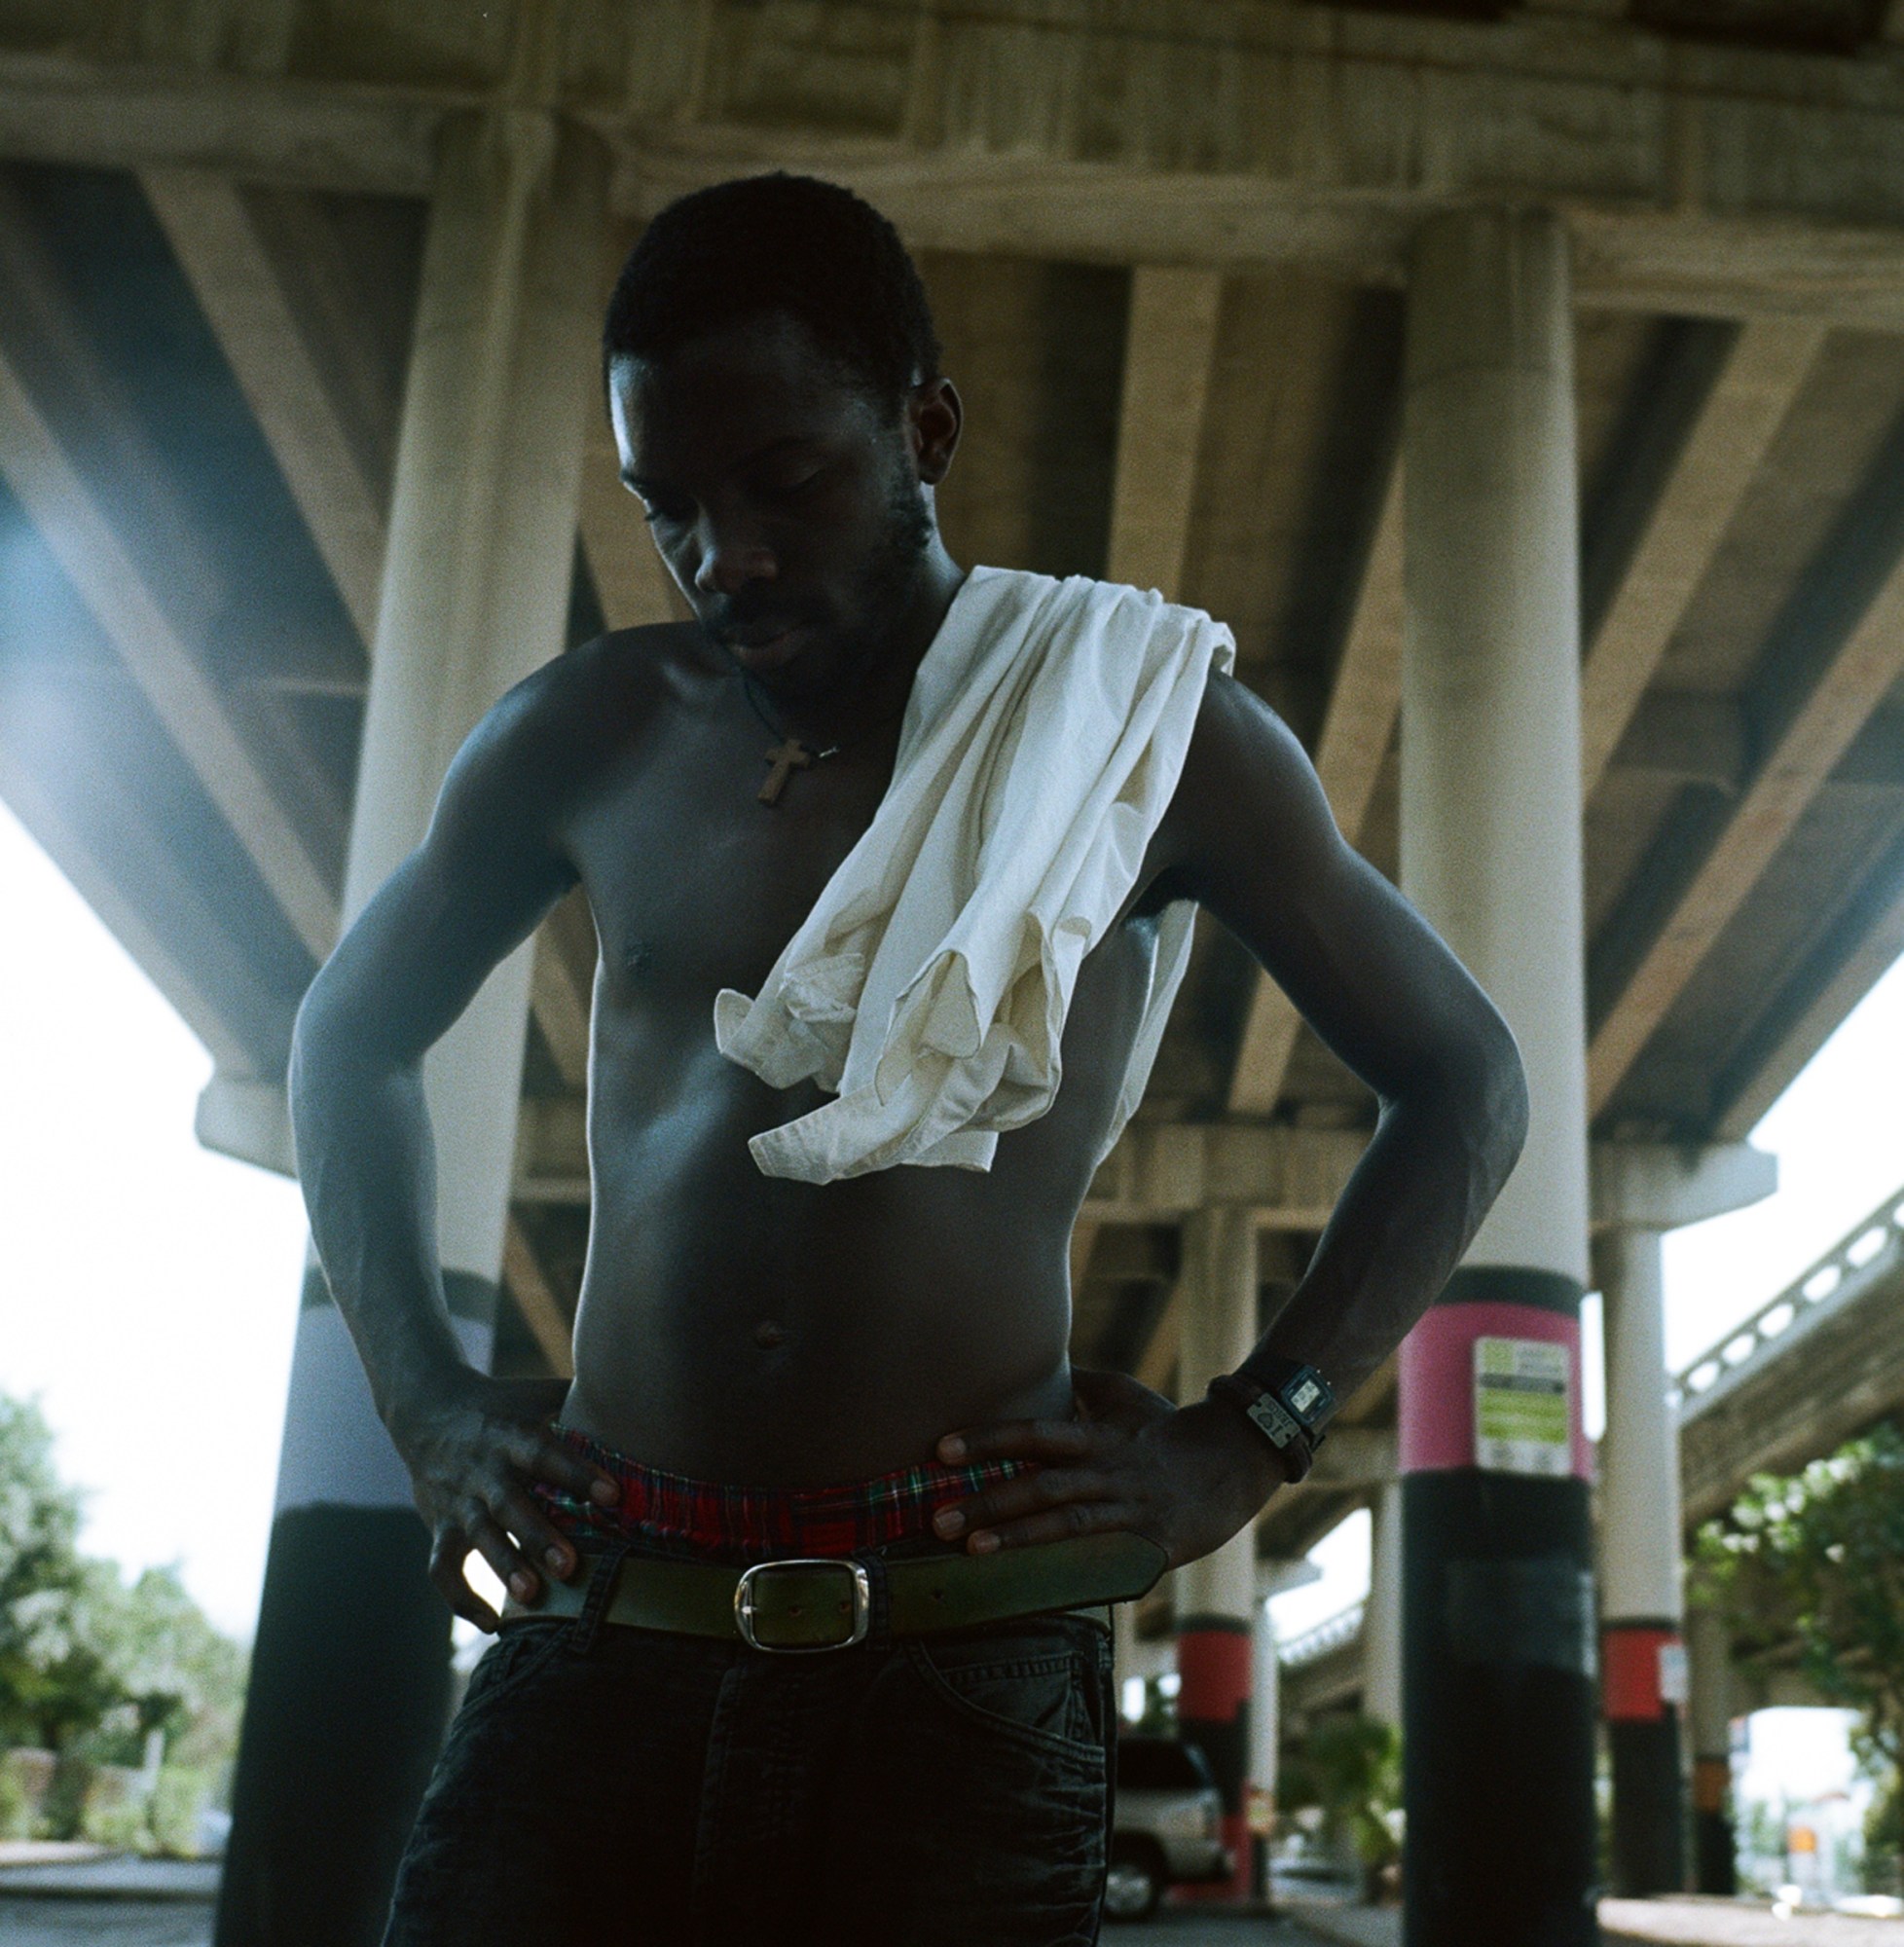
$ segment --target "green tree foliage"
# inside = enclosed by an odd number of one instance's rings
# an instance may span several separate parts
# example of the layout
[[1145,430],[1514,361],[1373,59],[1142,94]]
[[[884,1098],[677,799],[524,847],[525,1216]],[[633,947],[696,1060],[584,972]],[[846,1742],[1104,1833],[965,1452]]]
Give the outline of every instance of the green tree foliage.
[[1738,1654],[1771,1661],[1796,1653],[1798,1667],[1822,1696],[1861,1713],[1852,1743],[1867,1769],[1882,1780],[1895,1780],[1904,1761],[1904,1437],[1888,1422],[1792,1477],[1757,1476],[1727,1515],[1704,1525],[1697,1550],[1704,1583],[1729,1617]]
[[1373,1892],[1383,1868],[1400,1856],[1397,1815],[1401,1802],[1401,1754],[1399,1735],[1393,1727],[1374,1718],[1350,1713],[1320,1715],[1310,1726],[1295,1760],[1285,1765],[1279,1783],[1279,1799],[1290,1810],[1312,1804],[1323,1812],[1322,1838],[1331,1849],[1350,1848],[1361,1864]]
[[97,1763],[137,1764],[149,1731],[163,1731],[172,1754],[187,1765],[217,1766],[234,1747],[245,1671],[244,1654],[206,1621],[171,1567],[146,1570],[128,1588],[116,1565],[79,1553],[80,1497],[59,1480],[52,1459],[52,1435],[36,1404],[0,1397],[0,1746],[22,1745],[79,1753]]
[[60,1746],[76,1732],[91,1727],[118,1698],[102,1661],[74,1625],[88,1575],[77,1546],[80,1519],[79,1495],[59,1481],[52,1460],[52,1435],[35,1403],[0,1398],[0,1743]]

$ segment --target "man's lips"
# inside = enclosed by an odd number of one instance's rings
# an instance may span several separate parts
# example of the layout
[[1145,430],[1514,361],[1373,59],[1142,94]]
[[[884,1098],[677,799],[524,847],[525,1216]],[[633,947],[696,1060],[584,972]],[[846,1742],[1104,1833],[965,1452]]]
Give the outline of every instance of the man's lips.
[[746,666],[756,668],[777,666],[797,652],[810,633],[811,624],[786,623],[723,632],[720,640],[733,655]]

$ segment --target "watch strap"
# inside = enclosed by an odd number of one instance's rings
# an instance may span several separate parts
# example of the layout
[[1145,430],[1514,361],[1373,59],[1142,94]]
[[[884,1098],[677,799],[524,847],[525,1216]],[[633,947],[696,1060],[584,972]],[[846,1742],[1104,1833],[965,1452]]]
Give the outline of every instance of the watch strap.
[[1288,1471],[1291,1486],[1305,1479],[1313,1467],[1314,1448],[1321,1436],[1312,1436],[1268,1389],[1239,1375],[1220,1375],[1209,1383],[1208,1395],[1237,1409],[1279,1452]]

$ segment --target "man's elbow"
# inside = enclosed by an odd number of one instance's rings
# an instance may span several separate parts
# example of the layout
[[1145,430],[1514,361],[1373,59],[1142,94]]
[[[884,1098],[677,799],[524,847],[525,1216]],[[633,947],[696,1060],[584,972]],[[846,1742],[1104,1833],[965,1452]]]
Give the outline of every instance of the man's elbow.
[[1516,1039],[1502,1015],[1490,1004],[1477,1026],[1468,1064],[1468,1082],[1462,1092],[1465,1104],[1464,1123],[1481,1166],[1495,1188],[1504,1183],[1522,1152],[1528,1131],[1529,1098],[1525,1068]]
[[293,1024],[286,1077],[287,1097],[295,1125],[301,1106],[308,1107],[321,1091],[323,1076],[330,1065],[330,1054],[338,1040],[333,1011],[325,992],[324,973],[321,969],[303,998]]
[[1489,1102],[1486,1119],[1494,1132],[1502,1183],[1520,1157],[1520,1151],[1526,1147],[1526,1122],[1528,1119],[1528,1095],[1526,1091],[1526,1063],[1520,1059],[1520,1046],[1515,1042],[1515,1031],[1496,1013],[1495,1031],[1489,1040],[1486,1074],[1489,1081]]
[[293,1025],[287,1070],[287,1091],[295,1127],[302,1103],[307,1112],[316,1107],[346,1074],[362,1068],[373,1044],[366,1021],[333,973],[331,963],[320,970],[304,996]]

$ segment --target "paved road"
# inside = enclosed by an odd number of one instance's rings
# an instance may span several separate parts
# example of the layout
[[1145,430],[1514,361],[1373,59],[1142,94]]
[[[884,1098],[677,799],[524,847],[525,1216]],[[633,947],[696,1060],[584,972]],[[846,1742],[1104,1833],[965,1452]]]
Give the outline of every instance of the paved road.
[[0,1940],[7,1947],[209,1947],[211,1908],[195,1902],[102,1900],[0,1895]]
[[[7,1947],[210,1947],[210,1908],[196,1902],[26,1898],[0,1894],[0,1940]],[[1172,1911],[1150,1923],[1105,1929],[1103,1947],[1315,1947],[1314,1937],[1282,1922]]]

